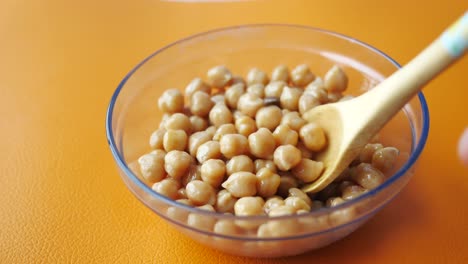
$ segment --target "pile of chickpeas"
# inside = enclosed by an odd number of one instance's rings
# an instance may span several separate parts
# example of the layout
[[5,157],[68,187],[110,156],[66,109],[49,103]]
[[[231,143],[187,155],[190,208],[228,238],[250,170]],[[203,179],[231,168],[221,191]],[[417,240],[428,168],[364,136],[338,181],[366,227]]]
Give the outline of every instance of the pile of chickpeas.
[[[224,66],[216,66],[207,71],[206,81],[196,77],[188,85],[183,93],[177,89],[166,90],[159,99],[158,106],[164,114],[159,127],[151,134],[149,143],[153,151],[140,157],[138,161],[141,175],[151,185],[153,190],[180,203],[205,210],[242,216],[266,215],[270,217],[306,213],[326,206],[332,207],[354,198],[380,185],[385,179],[385,173],[391,170],[398,155],[398,149],[377,143],[367,144],[357,159],[332,183],[319,193],[309,194],[302,191],[301,187],[318,179],[324,169],[324,163],[314,160],[315,155],[327,147],[327,136],[321,127],[312,122],[307,122],[300,116],[311,109],[322,104],[352,99],[352,96],[343,94],[348,84],[348,78],[342,69],[335,65],[321,78],[312,73],[308,65],[301,64],[290,71],[286,65],[275,66],[270,76],[258,68],[251,69],[245,79],[234,75]],[[208,228],[223,233],[229,228],[221,221]],[[210,224],[189,216],[188,225],[205,225]],[[258,236],[263,236],[267,227],[258,229]]]

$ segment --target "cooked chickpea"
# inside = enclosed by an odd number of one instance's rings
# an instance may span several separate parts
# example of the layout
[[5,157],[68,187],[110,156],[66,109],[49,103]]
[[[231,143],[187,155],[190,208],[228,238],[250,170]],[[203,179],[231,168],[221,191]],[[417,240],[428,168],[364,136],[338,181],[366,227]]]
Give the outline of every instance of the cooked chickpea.
[[234,221],[228,220],[218,220],[214,226],[215,227],[213,229],[215,233],[225,235],[229,235],[231,236],[239,234],[242,231],[240,231],[238,226],[236,225]]
[[[174,206],[172,206],[167,209],[166,214],[169,217],[174,220],[185,223],[185,220],[186,222],[188,216],[188,212],[185,209]],[[175,200],[179,203],[191,206],[193,206],[189,200],[185,199],[178,199],[180,200]]]
[[285,65],[279,65],[273,69],[271,76],[272,81],[280,81],[287,82],[289,79],[289,70],[287,66]]
[[322,150],[326,147],[327,143],[327,139],[323,130],[320,126],[314,123],[308,123],[301,128],[299,132],[299,135],[302,141],[307,148],[313,151],[317,152]]
[[253,196],[257,193],[256,186],[256,182],[257,180],[256,175],[250,172],[236,172],[229,176],[227,180],[223,184],[222,182],[222,187],[226,189],[235,197],[242,197]]
[[298,180],[292,175],[289,174],[283,175],[280,174],[280,184],[278,188],[277,194],[283,197],[287,197],[289,194],[289,190],[292,188],[297,188],[299,184],[298,185]]
[[210,159],[217,159],[221,158],[220,145],[220,143],[216,141],[207,141],[199,146],[197,150],[196,157],[199,163],[202,163]]
[[169,130],[164,134],[163,141],[163,146],[166,152],[167,152],[174,150],[183,150],[186,148],[187,142],[187,135],[185,131],[183,130]]
[[216,94],[215,94],[211,96],[211,100],[215,105],[220,104],[226,105],[226,101],[224,93],[218,93]]
[[345,200],[340,197],[332,197],[328,199],[327,198],[326,205],[328,207],[334,207],[341,204],[345,202]]
[[209,183],[212,187],[217,188],[218,188],[224,179],[226,172],[226,166],[224,162],[224,161],[217,159],[212,159],[205,161],[201,166],[201,177],[203,181]]
[[177,180],[179,180],[185,175],[189,168],[192,162],[192,157],[186,152],[177,150],[173,150],[168,152],[165,156],[164,161],[164,167],[169,176]]
[[231,83],[232,85],[239,84],[243,84],[245,87],[246,83],[246,82],[242,76],[237,75],[233,75],[232,80],[231,78]]
[[306,87],[304,93],[313,95],[313,96],[317,98],[320,103],[327,103],[328,99],[328,94],[326,89],[325,88],[323,80],[319,77],[318,77]]
[[177,89],[167,89],[162,95],[159,99],[158,102],[158,106],[160,110],[167,113],[171,113],[182,112],[184,108],[184,97],[181,92]]
[[188,198],[186,193],[186,189],[183,187],[179,189],[177,193],[178,199],[186,199]]
[[319,177],[322,173],[324,168],[323,162],[311,160],[312,159],[305,159],[303,158],[292,170],[292,172],[297,178],[306,183],[309,183],[314,181],[319,178]]
[[282,197],[278,196],[273,196],[269,198],[268,198],[265,203],[264,206],[264,210],[267,214],[273,209],[277,207],[285,205],[285,203]]
[[242,197],[235,203],[234,207],[234,211],[236,216],[247,216],[260,215],[264,214],[263,208],[264,204],[264,200],[260,197]]
[[205,131],[206,132],[212,137],[213,137],[217,129],[216,127],[212,125],[213,126],[209,126]]
[[190,101],[192,97],[192,96],[194,93],[200,91],[210,95],[211,91],[211,88],[200,78],[194,78],[187,86],[185,90],[185,95]]
[[149,143],[152,149],[163,149],[163,139],[165,132],[166,134],[166,129],[164,128],[159,128],[153,132],[150,137]]
[[165,123],[165,129],[168,130],[184,130],[188,136],[189,133],[190,135],[191,129],[191,123],[189,117],[188,118],[185,114],[179,113],[175,113],[168,118]]
[[275,138],[276,145],[291,145],[295,146],[297,144],[298,140],[298,133],[290,128],[288,125],[280,125],[274,130],[273,134],[274,140]]
[[233,117],[234,121],[236,121],[241,118],[247,116],[247,115],[238,110],[234,110],[233,113]]
[[201,166],[196,164],[192,163],[189,168],[186,174],[182,176],[181,181],[182,185],[185,186],[190,182],[196,180],[202,180],[201,177]]
[[329,216],[329,222],[331,226],[336,226],[348,223],[353,220],[356,216],[357,213],[355,207],[346,207],[348,208],[344,208],[331,212]]
[[231,175],[234,173],[242,171],[251,172],[255,171],[254,170],[254,166],[253,162],[251,158],[245,155],[238,155],[240,156],[236,156],[232,157],[227,163],[226,166],[226,171],[227,175]]
[[269,169],[267,168],[262,168],[256,173],[257,181],[257,194],[262,197],[267,198],[273,196],[277,191],[280,184],[280,176]]
[[257,112],[256,115],[255,120],[256,118],[256,124],[257,128],[261,128],[263,127],[268,129],[272,132],[280,123],[282,118],[282,114],[281,110],[278,106],[272,105],[273,106],[268,106],[260,108]]
[[263,84],[257,83],[255,84],[251,84],[253,85],[248,86],[247,91],[249,93],[253,93],[260,97],[260,98],[264,98],[264,92],[265,86]]
[[170,113],[163,113],[163,114],[158,128],[162,129],[160,128],[164,129],[166,120],[173,114]]
[[303,93],[299,99],[298,106],[299,111],[302,115],[303,114],[309,110],[314,108],[315,107],[320,105],[320,102],[317,97],[312,94],[308,93]]
[[382,172],[386,172],[392,169],[394,165],[399,154],[399,150],[393,147],[385,147],[374,152],[373,156],[372,157],[372,166],[375,166],[374,167]]
[[274,217],[280,216],[291,215],[295,213],[296,211],[296,209],[290,205],[289,205],[283,204],[285,205],[278,206],[274,208],[271,209],[268,213],[269,216]]
[[362,150],[361,151],[359,157],[359,161],[363,163],[370,163],[372,162],[372,158],[375,152],[378,150],[383,148],[382,144],[378,143],[374,144],[366,144]]
[[306,147],[302,141],[298,141],[298,143],[296,147],[301,151],[301,154],[303,158],[312,159],[314,158],[314,153]]
[[218,192],[217,197],[216,206],[216,210],[217,212],[226,213],[234,213],[234,206],[238,199],[239,198],[234,197],[228,190],[222,190]]
[[216,127],[218,127],[224,124],[232,123],[233,121],[232,113],[226,105],[222,104],[216,104],[211,110],[209,114],[209,119],[211,123],[212,124]]
[[349,101],[350,100],[356,98],[352,95],[346,95],[340,98],[342,99],[339,99],[339,102]]
[[334,92],[336,93],[328,93],[327,98],[328,103],[334,103],[339,101],[343,96],[341,93]]
[[289,170],[301,162],[301,154],[300,150],[295,147],[291,145],[281,145],[274,151],[273,158],[276,165],[278,169],[285,171]]
[[226,104],[232,109],[236,109],[239,99],[244,92],[245,92],[245,88],[244,84],[240,83],[236,83],[238,84],[234,84],[227,89],[224,96],[225,96]]
[[311,209],[311,207],[302,199],[298,197],[296,197],[290,196],[284,200],[286,206],[287,205],[288,205],[294,208],[296,212],[299,210],[303,210],[310,211]]
[[228,68],[222,65],[218,66],[216,66],[207,71],[207,78],[209,82],[213,87],[218,88],[222,88],[226,86],[232,78],[232,75]]
[[214,106],[214,102],[211,100],[211,96],[207,93],[201,91],[197,91],[192,95],[191,100],[190,110],[192,114],[202,117],[206,117],[210,112],[213,106]]
[[224,136],[223,136],[220,141],[219,143],[220,147],[220,152],[227,158],[231,158],[235,156],[246,154],[248,153],[248,141],[246,137],[242,135],[238,134],[228,134]]
[[277,172],[276,166],[272,160],[256,159],[254,162],[254,170],[256,174],[260,169],[264,168],[268,168],[271,172],[276,173],[276,170]]
[[299,88],[285,86],[283,90],[280,97],[280,101],[281,107],[292,111],[297,111],[298,107],[299,99],[303,93],[303,89]]
[[263,100],[258,95],[251,93],[245,93],[239,98],[237,106],[237,109],[241,112],[253,118],[256,114],[257,110],[261,108],[263,105]]
[[345,200],[350,200],[355,198],[361,195],[366,192],[366,189],[358,185],[356,185],[352,184],[354,185],[350,185],[344,188],[343,188],[341,197]]
[[174,200],[177,199],[178,193],[178,189],[180,188],[180,184],[177,180],[170,178],[166,178],[159,182],[157,182],[153,184],[152,189],[156,192],[169,198]]
[[196,132],[203,131],[208,127],[208,121],[205,119],[195,115],[189,118],[191,124],[192,132]]
[[247,137],[251,134],[255,132],[257,130],[257,126],[255,120],[248,116],[243,116],[238,118],[237,118],[235,122],[235,126],[238,132],[243,135]]
[[212,138],[212,136],[208,133],[205,131],[201,131],[199,132],[193,133],[189,138],[188,148],[190,155],[195,156],[199,147],[200,146],[204,143],[211,140]]
[[308,204],[306,205],[312,206],[312,201],[308,195],[304,192],[301,190],[297,188],[290,188],[288,192],[289,192],[289,197],[297,197],[303,200]]
[[253,68],[248,72],[247,77],[247,83],[249,86],[255,84],[261,84],[265,85],[269,82],[267,74],[261,70],[257,68]]
[[363,187],[369,190],[373,189],[382,184],[385,179],[383,173],[378,170],[371,165],[366,163],[362,163],[355,167],[351,174],[351,178],[357,183]]
[[281,121],[281,125],[287,125],[292,129],[298,132],[307,122],[303,119],[301,117],[299,113],[295,111],[291,111],[293,112],[284,113]]
[[140,167],[140,171],[144,179],[150,182],[157,182],[163,179],[166,175],[164,168],[164,161],[165,151],[161,150],[156,150],[152,152],[144,155],[139,158],[138,161]]
[[230,124],[224,124],[218,127],[213,137],[213,140],[219,141],[220,140],[222,136],[229,134],[235,134],[237,133],[236,128],[234,125],[235,124],[228,123]]
[[195,180],[190,182],[189,182],[186,187],[186,193],[189,200],[195,205],[206,205],[204,204],[214,205],[216,201],[216,193],[213,187],[209,184],[203,181]]
[[324,85],[326,89],[327,90],[332,93],[341,93],[345,90],[346,90],[348,83],[348,78],[344,72],[339,66],[335,65],[325,74],[324,81]]
[[285,81],[272,81],[265,87],[264,92],[264,96],[267,97],[280,98],[284,88],[285,86],[286,88],[287,84]]
[[264,128],[260,128],[255,132],[248,136],[248,144],[251,154],[258,158],[269,159],[271,158],[275,150],[276,145],[274,136],[268,129]]
[[[216,219],[210,216],[203,215],[198,213],[190,213],[188,216],[187,220],[187,224],[192,227],[203,230],[208,231],[212,231],[214,226],[216,222]],[[204,205],[196,208],[207,211],[214,212],[214,208],[210,205]]]
[[309,66],[305,64],[303,64],[296,66],[291,72],[291,79],[295,86],[304,87],[314,80],[315,79],[315,75],[311,72]]
[[300,230],[300,226],[295,219],[286,219],[282,220],[277,220],[269,221],[263,224],[258,228],[257,233],[257,237],[262,238],[277,238],[291,236],[295,234]]

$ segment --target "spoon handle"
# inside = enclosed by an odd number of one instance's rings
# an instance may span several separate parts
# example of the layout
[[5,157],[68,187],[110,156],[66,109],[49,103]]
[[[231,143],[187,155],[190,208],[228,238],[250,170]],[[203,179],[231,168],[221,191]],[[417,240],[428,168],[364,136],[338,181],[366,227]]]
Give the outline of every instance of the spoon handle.
[[411,61],[373,89],[359,97],[363,100],[357,100],[356,103],[365,104],[368,111],[362,119],[364,123],[360,129],[371,134],[375,134],[415,95],[421,90],[423,86],[435,77],[452,63],[462,57],[468,48],[468,10],[463,16],[450,27],[437,39]]

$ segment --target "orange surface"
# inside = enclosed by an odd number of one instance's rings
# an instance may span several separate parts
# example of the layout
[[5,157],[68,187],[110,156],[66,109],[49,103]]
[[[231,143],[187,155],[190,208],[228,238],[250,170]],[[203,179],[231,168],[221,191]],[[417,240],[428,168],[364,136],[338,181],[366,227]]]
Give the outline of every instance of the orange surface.
[[0,135],[0,262],[9,263],[41,262],[122,263],[132,262],[177,263],[335,263],[468,263],[467,239],[468,235],[468,172],[456,158],[456,143],[460,134],[468,124],[468,57],[424,88],[431,114],[430,135],[416,174],[400,196],[368,223],[349,237],[324,249],[293,258],[270,260],[248,259],[226,255],[196,244],[170,227],[137,201],[120,180],[106,142],[104,124],[106,109],[112,93],[121,79],[135,64],[155,50],[182,37],[205,30],[228,25],[264,22],[294,23],[321,27],[353,36],[379,48],[401,63],[406,62],[468,8],[468,3],[464,0],[418,2],[405,0],[383,1],[263,1],[255,2],[183,4],[153,0],[131,1],[70,1],[48,0],[37,1],[1,0],[0,6],[0,112],[2,117]]

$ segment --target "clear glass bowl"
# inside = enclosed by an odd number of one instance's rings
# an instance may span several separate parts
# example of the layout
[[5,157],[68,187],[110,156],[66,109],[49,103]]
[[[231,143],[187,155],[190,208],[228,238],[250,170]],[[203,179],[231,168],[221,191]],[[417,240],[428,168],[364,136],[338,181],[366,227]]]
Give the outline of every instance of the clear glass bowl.
[[[186,38],[164,47],[145,59],[126,75],[112,97],[108,110],[106,124],[108,141],[122,179],[135,196],[149,208],[179,230],[200,243],[231,254],[255,257],[276,257],[294,255],[325,246],[348,235],[364,223],[400,192],[413,174],[415,164],[426,142],[429,124],[428,110],[422,92],[412,99],[380,133],[380,141],[387,145],[395,146],[401,151],[396,168],[382,185],[353,200],[332,208],[324,208],[307,214],[272,218],[266,216],[248,217],[239,217],[204,211],[177,203],[153,191],[139,175],[135,162],[139,156],[150,151],[148,143],[149,136],[157,127],[162,115],[157,108],[157,100],[165,89],[176,87],[182,90],[195,76],[204,77],[207,70],[214,65],[223,64],[229,67],[233,73],[245,75],[251,67],[258,67],[270,72],[277,64],[285,64],[291,67],[306,62],[317,76],[323,76],[332,65],[340,64],[349,76],[348,94],[358,95],[367,91],[400,67],[396,62],[378,50],[353,38],[319,29],[300,26],[282,25],[248,25],[211,31]],[[221,221],[239,226],[243,230],[233,235],[224,235],[213,232],[213,223]],[[280,227],[275,237],[257,238],[257,228],[264,224]],[[187,224],[187,218],[200,221],[202,225]]]

